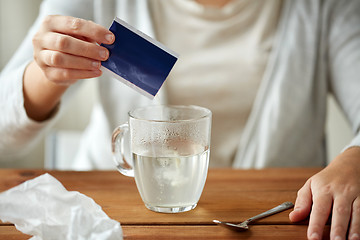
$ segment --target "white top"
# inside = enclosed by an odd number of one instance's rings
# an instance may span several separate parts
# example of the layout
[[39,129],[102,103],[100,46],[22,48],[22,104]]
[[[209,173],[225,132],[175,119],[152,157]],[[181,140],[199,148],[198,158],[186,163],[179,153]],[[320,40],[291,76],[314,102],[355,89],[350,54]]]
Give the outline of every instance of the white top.
[[[271,53],[250,114],[241,136],[233,167],[254,168],[284,166],[324,166],[326,162],[326,147],[324,130],[326,115],[327,93],[332,92],[349,120],[355,136],[348,146],[360,146],[360,67],[360,38],[356,37],[360,35],[360,0],[342,0],[312,1],[294,0],[284,2]],[[47,122],[38,123],[28,118],[23,106],[22,79],[25,67],[31,60],[33,56],[31,40],[45,16],[49,14],[70,15],[92,20],[108,28],[115,15],[149,35],[155,37],[152,18],[148,10],[148,1],[144,0],[61,0],[46,0],[42,5],[39,17],[19,49],[0,75],[0,156],[8,156],[26,153],[26,149],[48,130],[57,117],[71,101],[71,97],[82,81],[71,87],[64,96],[58,114]],[[100,102],[96,105],[89,125],[86,131],[77,157],[74,161],[80,169],[114,169],[114,164],[111,157],[110,138],[113,129],[127,120],[127,112],[134,107],[153,103],[133,90],[116,80],[104,75],[98,81]],[[154,100],[160,103],[167,103],[166,91],[162,91]]]
[[242,132],[249,115],[269,57],[278,20],[281,11],[281,0],[260,1],[248,0],[233,0],[222,8],[206,7],[192,0],[169,0],[165,1],[159,0],[150,1],[150,7],[154,21],[155,33],[157,39],[181,55],[165,83],[169,103],[183,105],[197,105],[209,108],[212,112],[212,126],[210,167],[231,167]]

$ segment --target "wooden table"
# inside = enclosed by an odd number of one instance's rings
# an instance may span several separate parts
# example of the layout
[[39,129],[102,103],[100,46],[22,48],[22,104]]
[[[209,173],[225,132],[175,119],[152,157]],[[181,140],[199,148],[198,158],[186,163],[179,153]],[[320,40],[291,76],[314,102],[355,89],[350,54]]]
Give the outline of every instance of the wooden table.
[[[70,191],[78,191],[94,199],[111,218],[120,222],[124,233],[124,239],[265,239],[287,240],[306,239],[307,221],[295,224],[291,223],[288,218],[289,210],[277,214],[253,223],[249,231],[243,232],[233,232],[225,228],[220,227],[212,223],[212,219],[217,219],[237,223],[286,201],[295,202],[297,190],[305,183],[306,179],[320,170],[312,168],[288,169],[247,170],[221,169],[210,169],[204,190],[197,207],[193,210],[185,213],[171,214],[156,213],[146,209],[139,195],[133,178],[125,177],[115,171],[72,172],[68,171],[47,171],[58,179]],[[8,189],[46,172],[41,170],[0,169],[0,192]],[[0,222],[0,239],[28,239],[29,237],[16,230],[12,224]],[[329,239],[330,226],[326,226],[324,239]]]

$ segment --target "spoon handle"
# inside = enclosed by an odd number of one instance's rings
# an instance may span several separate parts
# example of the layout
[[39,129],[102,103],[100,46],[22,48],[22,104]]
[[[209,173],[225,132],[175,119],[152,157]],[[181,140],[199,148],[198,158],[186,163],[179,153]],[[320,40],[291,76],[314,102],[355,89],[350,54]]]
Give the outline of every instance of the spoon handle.
[[247,223],[249,223],[256,220],[266,217],[271,215],[288,209],[293,207],[294,205],[293,203],[289,202],[285,202],[267,211],[250,218],[245,221]]

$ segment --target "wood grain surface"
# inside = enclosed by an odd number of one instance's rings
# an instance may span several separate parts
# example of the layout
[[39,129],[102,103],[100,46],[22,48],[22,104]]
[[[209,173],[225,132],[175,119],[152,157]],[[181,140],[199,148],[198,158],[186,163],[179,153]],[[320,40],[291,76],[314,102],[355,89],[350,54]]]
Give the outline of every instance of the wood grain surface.
[[[316,168],[298,168],[294,169],[280,168],[278,169],[250,170],[220,169],[210,169],[204,190],[198,205],[194,210],[184,213],[170,214],[156,213],[146,209],[137,190],[135,182],[133,178],[123,176],[115,171],[100,171],[82,172],[60,171],[49,171],[47,172],[59,180],[69,191],[78,191],[94,199],[96,203],[100,205],[109,217],[120,222],[122,226],[125,239],[263,239],[306,239],[307,220],[296,224],[291,223],[288,218],[289,210],[280,213],[252,223],[250,231],[239,233],[212,224],[213,219],[237,223],[286,201],[295,202],[297,191],[309,177],[322,169]],[[25,181],[40,175],[48,171],[40,170],[0,169],[0,192],[7,190]],[[14,226],[4,223],[0,223],[0,239],[28,239],[29,237],[22,238],[23,234],[17,231]],[[323,239],[328,239],[328,226]]]

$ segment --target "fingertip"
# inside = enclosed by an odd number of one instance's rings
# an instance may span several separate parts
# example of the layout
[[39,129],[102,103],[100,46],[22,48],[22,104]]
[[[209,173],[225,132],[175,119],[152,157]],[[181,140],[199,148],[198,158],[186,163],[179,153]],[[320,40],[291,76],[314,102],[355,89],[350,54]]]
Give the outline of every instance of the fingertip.
[[291,222],[297,222],[298,218],[297,215],[297,211],[293,210],[293,211],[289,213],[289,218]]
[[107,44],[111,44],[114,43],[115,39],[115,38],[114,34],[110,32],[111,33],[109,33],[105,35],[105,39]]
[[310,234],[309,233],[308,239],[311,240],[320,240],[320,235],[318,233],[314,232]]
[[92,71],[96,78],[97,77],[98,77],[102,75],[102,71],[99,69],[94,70]]
[[307,213],[303,211],[303,210],[299,208],[295,208],[292,212],[289,213],[289,218],[291,222],[298,222],[305,219],[307,217]]
[[359,234],[355,233],[353,233],[350,237],[349,239],[352,240],[359,240],[360,238]]
[[296,213],[294,213],[294,210],[289,213],[289,218],[291,222],[296,222]]

